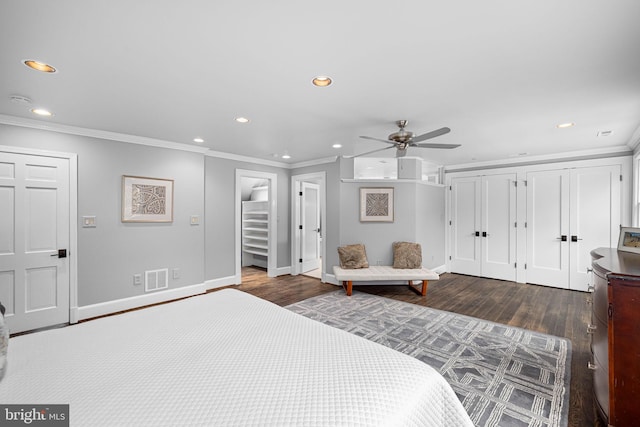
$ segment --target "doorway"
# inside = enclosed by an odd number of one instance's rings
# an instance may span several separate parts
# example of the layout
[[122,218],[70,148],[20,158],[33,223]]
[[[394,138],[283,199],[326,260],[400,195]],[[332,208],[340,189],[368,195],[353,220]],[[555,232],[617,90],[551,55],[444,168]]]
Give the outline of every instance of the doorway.
[[11,334],[78,321],[72,313],[77,310],[76,254],[77,168],[76,156],[72,154],[55,154],[0,146],[0,203],[5,211],[0,220],[0,232],[5,238],[0,243],[0,299],[8,310],[4,313]]
[[268,277],[277,277],[277,175],[273,173],[236,169],[236,245],[235,262],[237,283],[242,283],[242,266],[254,265],[266,269]]
[[322,264],[326,251],[324,238],[326,211],[326,172],[308,174],[292,176],[292,262],[291,275],[303,274],[318,278],[324,281],[325,272]]

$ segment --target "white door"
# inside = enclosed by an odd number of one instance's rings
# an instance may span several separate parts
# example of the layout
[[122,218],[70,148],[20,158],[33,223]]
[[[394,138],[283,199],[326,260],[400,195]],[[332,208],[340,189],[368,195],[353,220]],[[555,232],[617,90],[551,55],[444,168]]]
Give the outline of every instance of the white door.
[[451,257],[450,268],[452,272],[480,276],[481,272],[481,233],[482,229],[480,205],[481,201],[481,194],[480,177],[462,177],[452,179],[451,184]]
[[527,282],[563,288],[568,288],[569,244],[569,211],[570,169],[533,172],[527,173]]
[[501,174],[497,175],[483,176],[481,181],[482,187],[481,221],[482,225],[481,236],[481,268],[483,277],[514,281],[516,280],[516,187],[516,174]]
[[6,308],[6,319],[10,332],[14,333],[69,322],[69,295],[70,289],[69,258],[58,250],[69,250],[69,159],[0,152],[0,237],[0,300]]
[[302,260],[301,273],[320,268],[320,200],[319,196],[320,192],[320,188],[318,184],[303,182],[301,184],[302,197],[301,212],[301,223],[302,227],[301,240],[301,254]]
[[452,223],[452,249],[451,272],[508,280],[516,280],[516,230],[515,226],[516,210],[516,174],[499,174],[495,175],[458,178],[452,179],[451,195]]
[[571,169],[570,230],[569,240],[570,252],[570,258],[569,289],[587,291],[589,279],[587,275],[587,269],[591,267],[591,259],[590,252],[594,249],[600,247],[617,247],[621,217],[621,184],[620,180],[621,170],[620,165],[595,167]]

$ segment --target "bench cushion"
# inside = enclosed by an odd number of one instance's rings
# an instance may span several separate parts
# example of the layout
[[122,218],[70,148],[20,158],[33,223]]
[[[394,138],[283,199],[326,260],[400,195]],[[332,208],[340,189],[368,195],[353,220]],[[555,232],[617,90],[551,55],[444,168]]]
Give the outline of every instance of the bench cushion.
[[361,281],[404,280],[439,280],[439,275],[430,270],[425,268],[413,269],[397,269],[390,266],[369,266],[368,268],[356,269],[344,269],[335,265],[333,268],[335,277],[339,281]]

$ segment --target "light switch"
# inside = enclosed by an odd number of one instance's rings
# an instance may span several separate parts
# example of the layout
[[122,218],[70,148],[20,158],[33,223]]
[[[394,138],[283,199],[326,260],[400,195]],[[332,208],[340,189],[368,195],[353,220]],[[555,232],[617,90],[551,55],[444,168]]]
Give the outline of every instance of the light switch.
[[192,215],[190,219],[190,224],[193,225],[199,225],[199,216],[197,215]]
[[97,226],[96,221],[96,216],[83,216],[82,219],[82,226],[85,228],[93,228]]

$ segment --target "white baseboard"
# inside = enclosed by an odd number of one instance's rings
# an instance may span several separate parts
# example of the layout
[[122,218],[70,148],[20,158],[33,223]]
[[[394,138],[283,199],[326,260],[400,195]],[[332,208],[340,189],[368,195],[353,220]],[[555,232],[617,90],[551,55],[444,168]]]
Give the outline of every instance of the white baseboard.
[[274,277],[290,274],[292,270],[290,266],[286,267],[282,267],[276,268],[275,275]]
[[229,276],[221,278],[209,280],[205,281],[205,287],[207,290],[231,285],[235,285],[240,283],[240,278],[234,275],[235,276]]
[[434,268],[431,268],[432,271],[438,274],[443,274],[447,272],[447,268],[446,265],[442,265]]
[[71,317],[78,321],[145,306],[200,294],[205,293],[207,288],[204,283],[166,290],[161,292],[155,292],[128,298],[125,298],[107,302],[78,307]]

